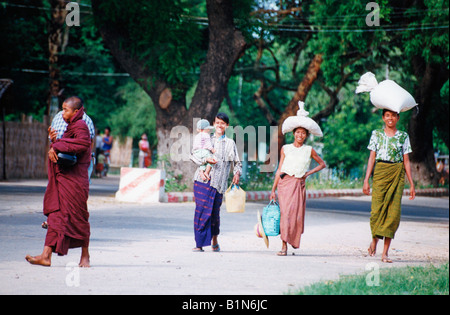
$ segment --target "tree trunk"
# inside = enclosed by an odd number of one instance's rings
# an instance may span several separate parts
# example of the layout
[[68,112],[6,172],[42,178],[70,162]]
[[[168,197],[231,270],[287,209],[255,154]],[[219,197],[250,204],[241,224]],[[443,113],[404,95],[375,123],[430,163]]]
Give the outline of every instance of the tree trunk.
[[60,71],[58,65],[58,55],[61,50],[63,41],[62,39],[65,20],[67,13],[65,8],[66,4],[64,0],[51,0],[50,2],[52,7],[50,20],[48,30],[49,64],[49,93],[46,112],[51,118],[56,114],[59,109],[59,92],[61,87],[60,84]]
[[[120,45],[120,31],[111,23],[100,25],[100,32],[111,53],[136,82],[142,87],[151,98],[156,110],[156,122],[158,142],[158,155],[169,159],[171,171],[175,175],[183,175],[180,183],[192,187],[192,176],[195,170],[194,164],[186,159],[187,148],[191,148],[193,128],[193,118],[204,118],[212,122],[226,94],[228,82],[235,63],[244,52],[246,43],[241,32],[235,28],[233,20],[233,10],[231,1],[207,0],[207,8],[209,31],[209,43],[205,61],[200,67],[200,74],[196,90],[188,110],[185,98],[186,91],[180,93],[179,88],[176,96],[172,95],[172,87],[146,67],[143,61],[137,56],[133,56]],[[100,0],[92,0],[94,15],[103,14],[99,8]],[[186,129],[190,133],[189,144],[185,134],[179,137],[178,131],[185,133]]]
[[418,112],[415,108],[411,118],[408,131],[413,151],[410,156],[413,179],[420,184],[437,186],[439,180],[434,156],[433,143],[433,108],[436,108],[435,103],[439,98],[439,93],[442,86],[446,79],[441,73],[440,65],[436,65],[425,62],[422,57],[417,56],[412,59],[412,64],[415,76],[419,79],[415,91],[415,99],[418,104]]
[[209,44],[205,63],[201,65],[199,81],[189,109],[190,119],[195,117],[213,120],[227,92],[227,85],[235,63],[244,52],[246,45],[245,39],[240,31],[235,28],[233,20],[233,10],[231,1],[211,0],[207,0],[207,9],[209,28]]
[[278,153],[280,153],[281,149],[285,142],[285,138],[282,132],[282,125],[285,119],[291,116],[296,115],[298,109],[298,101],[304,101],[308,93],[318,76],[323,59],[321,54],[316,54],[312,60],[303,79],[300,83],[294,96],[289,103],[285,110],[280,117],[278,123]]

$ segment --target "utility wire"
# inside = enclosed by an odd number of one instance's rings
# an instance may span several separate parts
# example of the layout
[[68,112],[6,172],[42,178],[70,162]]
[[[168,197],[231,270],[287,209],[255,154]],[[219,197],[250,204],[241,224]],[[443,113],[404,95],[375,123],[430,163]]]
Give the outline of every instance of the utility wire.
[[[68,75],[89,76],[93,76],[114,77],[128,77],[131,76],[127,73],[112,73],[92,72],[82,72],[64,71],[63,73]],[[50,71],[46,70],[26,69],[13,69],[14,71],[18,71],[22,72],[31,73],[48,74],[49,72]]]

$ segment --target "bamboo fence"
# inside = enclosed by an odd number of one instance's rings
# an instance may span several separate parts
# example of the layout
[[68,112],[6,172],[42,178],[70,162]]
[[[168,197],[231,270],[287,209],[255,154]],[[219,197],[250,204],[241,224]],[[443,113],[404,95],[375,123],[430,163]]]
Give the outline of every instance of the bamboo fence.
[[[47,126],[39,122],[3,122],[0,125],[0,180],[7,179],[36,178],[43,178],[47,177],[47,161],[48,137]],[[4,139],[4,132],[6,136]]]

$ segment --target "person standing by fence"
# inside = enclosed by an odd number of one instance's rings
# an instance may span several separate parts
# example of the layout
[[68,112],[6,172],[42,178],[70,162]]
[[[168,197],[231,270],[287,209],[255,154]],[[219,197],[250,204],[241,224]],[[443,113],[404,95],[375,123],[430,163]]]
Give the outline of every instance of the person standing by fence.
[[143,133],[140,140],[138,145],[139,147],[139,168],[146,168],[150,166],[151,164],[151,154],[150,147],[147,136],[145,133]]
[[111,129],[110,127],[106,127],[104,133],[105,131],[105,134],[102,139],[103,145],[102,149],[106,158],[105,160],[104,167],[103,176],[106,176],[109,170],[109,168],[111,161],[110,153],[112,146],[113,142],[113,138],[111,134]]

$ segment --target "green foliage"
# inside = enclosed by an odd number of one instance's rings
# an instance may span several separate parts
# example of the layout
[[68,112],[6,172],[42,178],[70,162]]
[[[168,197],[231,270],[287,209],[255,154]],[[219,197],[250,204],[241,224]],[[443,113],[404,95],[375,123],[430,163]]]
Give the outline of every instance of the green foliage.
[[[410,57],[418,55],[422,56],[427,62],[441,64],[449,64],[449,35],[448,31],[449,11],[449,0],[424,0],[423,3],[412,7],[405,11],[404,17],[410,22],[409,27],[414,28],[424,28],[422,32],[413,31],[403,32],[402,37],[405,55]],[[447,25],[447,28],[433,29],[426,29],[432,26],[444,26]],[[421,14],[417,13],[422,10]]]
[[114,133],[122,137],[128,136],[133,138],[136,145],[141,138],[142,134],[146,132],[151,149],[157,146],[156,128],[156,113],[152,102],[149,96],[134,82],[129,82],[129,83],[118,89],[120,96],[125,103],[125,105],[112,113],[108,121]]
[[[87,113],[92,118],[96,128],[102,132],[106,126],[111,126],[113,130],[113,134],[118,135],[114,130],[116,129],[112,124],[110,119],[111,115],[127,104],[127,98],[123,96],[125,87],[129,87],[132,90],[135,85],[134,81],[128,76],[108,76],[109,73],[125,73],[122,69],[116,65],[114,60],[107,49],[103,44],[100,34],[94,24],[94,20],[92,15],[82,15],[82,19],[80,23],[83,27],[72,27],[68,29],[68,44],[65,51],[60,54],[60,65],[62,77],[61,83],[64,88],[64,96],[75,95],[81,96],[84,100]],[[97,73],[97,75],[88,75],[91,73]],[[129,134],[124,132],[123,137]],[[67,73],[75,73],[70,75]]]
[[[377,58],[376,54],[372,54],[372,50],[384,40],[386,39],[386,32],[380,29],[376,31],[371,32],[366,24],[366,16],[370,13],[366,9],[367,2],[361,1],[351,1],[328,0],[324,1],[314,1],[310,8],[310,12],[315,14],[311,17],[311,22],[318,31],[313,42],[313,51],[317,52],[322,52],[324,61],[321,68],[327,85],[332,86],[337,85],[341,78],[343,73],[359,72],[370,69]],[[379,14],[381,23],[386,23],[389,19],[389,14],[392,10],[388,4],[389,0],[377,1],[380,8]],[[362,55],[366,56],[363,62],[358,62],[352,66],[347,65],[350,60]]]
[[196,9],[201,1],[194,1],[193,7],[186,1],[177,0],[173,1],[160,0],[156,1],[137,0],[133,1],[112,0],[102,2],[100,6],[103,14],[97,17],[99,22],[115,29],[121,34],[122,46],[137,58],[142,60],[150,71],[174,86],[180,85],[185,86],[191,86],[196,78],[195,72],[201,60],[205,55],[203,32],[205,26],[199,23],[192,23],[189,16],[197,14]]
[[[246,191],[270,191],[272,188],[275,176],[275,172],[261,172],[260,168],[261,162],[248,162],[247,169],[242,171],[246,172],[245,178],[241,178],[240,182],[240,186]],[[231,177],[229,180],[229,186],[231,183]]]
[[430,265],[414,267],[388,268],[379,270],[380,281],[378,285],[369,286],[366,280],[368,274],[347,276],[342,276],[337,280],[322,282],[310,285],[296,292],[290,294],[307,295],[449,295],[449,265],[447,263],[439,266]]
[[[448,0],[424,0],[404,3],[410,9],[400,8],[392,1],[384,0],[376,1],[380,6],[380,28],[371,30],[365,23],[367,2],[331,0],[317,0],[304,2],[233,0],[235,23],[247,39],[249,46],[236,65],[234,76],[229,79],[229,99],[225,99],[220,110],[230,114],[231,125],[251,126],[269,126],[270,123],[256,103],[253,96],[263,82],[272,87],[265,100],[275,121],[286,107],[314,55],[322,52],[324,58],[318,80],[330,89],[336,87],[343,74],[348,74],[347,84],[339,95],[339,104],[328,120],[320,122],[325,135],[323,156],[329,167],[336,168],[339,174],[349,174],[353,168],[364,168],[368,155],[367,147],[371,130],[382,127],[381,114],[373,112],[367,95],[354,96],[353,91],[360,74],[366,71],[376,72],[378,78],[383,78],[385,66],[389,65],[389,76],[412,93],[422,79],[413,75],[411,64],[413,59],[419,56],[448,70],[448,28],[426,28],[448,24]],[[95,17],[97,22],[103,23],[122,36],[122,45],[133,55],[143,61],[148,69],[171,84],[175,99],[193,94],[198,78],[199,68],[205,57],[208,41],[206,0],[144,1],[109,0],[101,2],[101,14]],[[92,15],[81,13],[81,26],[68,29],[68,44],[65,51],[60,54],[61,82],[65,96],[76,94],[84,97],[87,111],[99,130],[111,124],[114,135],[132,137],[137,140],[142,132],[146,132],[152,145],[156,144],[155,127],[155,112],[150,100],[130,77],[91,76],[87,73],[124,73],[103,44]],[[0,76],[14,79],[11,89],[14,103],[14,112],[7,112],[7,119],[18,119],[22,112],[41,118],[44,114],[48,89],[48,74],[34,74],[18,71],[24,69],[48,70],[47,22],[51,16],[47,10],[0,5],[0,40],[7,49],[0,49]],[[448,81],[435,96],[429,119],[434,124],[434,145],[442,152],[447,152],[448,134]],[[329,101],[329,95],[315,82],[305,101],[311,116],[323,109]],[[269,9],[286,9],[293,4],[302,6],[301,12],[281,16],[274,13],[248,14],[262,7]],[[256,178],[252,183],[242,183],[252,189],[263,189],[272,179]],[[48,1],[21,0],[21,4],[49,9]],[[411,113],[401,114],[400,129],[405,130]],[[407,28],[419,28],[419,30],[388,32],[384,28]],[[263,55],[257,61],[258,44],[264,45]],[[313,32],[295,31],[308,26]],[[250,174],[257,172],[257,165],[251,165]],[[296,60],[298,50],[302,44],[306,44]],[[440,117],[445,117],[445,124],[438,123]]]
[[157,164],[162,166],[161,167],[166,171],[165,190],[167,192],[181,192],[186,191],[187,187],[187,186],[183,181],[183,174],[175,174],[171,165],[170,159],[169,155],[158,155],[157,160],[158,158],[158,160]]
[[[341,103],[339,111],[330,116],[323,126],[324,138],[324,143],[323,156],[329,168],[335,168],[344,172],[343,176],[348,176],[353,168],[362,168],[367,162],[369,152],[367,148],[372,130],[382,128],[383,124],[381,116],[372,113],[373,107],[368,99],[368,95],[355,95],[350,91],[346,91],[344,99]],[[376,112],[380,115],[380,110]]]
[[[7,111],[10,120],[20,119],[20,113],[32,114],[41,121],[46,107],[46,90],[48,86],[48,81],[42,78],[42,74],[35,73],[23,72],[22,69],[48,69],[48,58],[47,54],[48,40],[46,33],[46,15],[41,13],[37,14],[34,10],[26,10],[20,7],[4,5],[0,5],[0,40],[2,47],[0,50],[0,78],[8,78],[14,81],[8,92],[11,97],[12,108]],[[35,1],[27,0],[20,3],[24,5],[30,5],[41,6],[44,1]]]

